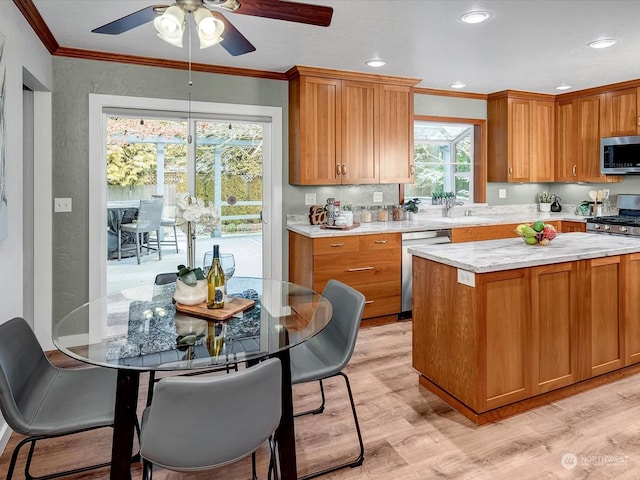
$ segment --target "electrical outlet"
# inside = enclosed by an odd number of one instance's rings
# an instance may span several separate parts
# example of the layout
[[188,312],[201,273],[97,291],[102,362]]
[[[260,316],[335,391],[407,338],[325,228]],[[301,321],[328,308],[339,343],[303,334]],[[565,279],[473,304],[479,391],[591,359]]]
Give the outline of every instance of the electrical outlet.
[[383,192],[378,191],[373,193],[373,202],[377,203],[381,203],[383,200]]
[[471,287],[475,287],[475,274],[472,272],[460,269],[457,269],[457,279],[458,283],[466,285]]
[[507,198],[507,193],[505,188],[501,188],[500,190],[499,188],[498,194],[500,199],[504,199]]
[[55,198],[54,201],[54,212],[72,212],[72,199],[70,198]]
[[314,193],[306,193],[305,196],[305,206],[311,206],[316,205],[316,194]]

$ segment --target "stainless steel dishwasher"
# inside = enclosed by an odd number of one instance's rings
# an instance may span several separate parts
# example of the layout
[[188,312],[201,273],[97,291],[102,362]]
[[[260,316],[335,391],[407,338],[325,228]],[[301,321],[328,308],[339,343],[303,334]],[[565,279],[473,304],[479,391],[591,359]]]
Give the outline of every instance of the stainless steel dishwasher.
[[401,316],[404,317],[410,316],[412,308],[412,255],[407,252],[410,247],[426,245],[449,243],[451,242],[451,229],[438,230],[413,232],[402,233],[402,263],[401,267],[402,283],[402,311]]

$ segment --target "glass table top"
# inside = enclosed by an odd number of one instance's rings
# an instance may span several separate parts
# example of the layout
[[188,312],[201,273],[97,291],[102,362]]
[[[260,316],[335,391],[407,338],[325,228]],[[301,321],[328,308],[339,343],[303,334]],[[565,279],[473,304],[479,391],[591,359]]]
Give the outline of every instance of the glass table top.
[[264,357],[306,341],[325,327],[332,315],[332,307],[329,301],[320,294],[302,286],[282,281],[254,278],[233,277],[229,280],[227,306],[233,305],[234,299],[242,298],[256,301],[254,306],[225,320],[209,320],[177,311],[172,298],[176,283],[160,286],[149,286],[127,289],[107,295],[84,304],[63,317],[54,328],[53,341],[57,348],[71,357],[94,365],[139,370],[183,370],[209,368]]

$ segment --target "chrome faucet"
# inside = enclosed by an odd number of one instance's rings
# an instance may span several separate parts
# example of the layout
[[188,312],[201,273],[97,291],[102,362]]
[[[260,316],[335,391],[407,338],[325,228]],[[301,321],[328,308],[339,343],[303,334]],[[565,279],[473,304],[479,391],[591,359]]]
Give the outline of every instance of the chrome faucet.
[[460,206],[464,205],[464,203],[460,201],[456,201],[456,199],[452,197],[449,197],[444,199],[444,208],[445,206],[444,215],[446,217],[451,217],[451,213],[454,207],[456,206]]

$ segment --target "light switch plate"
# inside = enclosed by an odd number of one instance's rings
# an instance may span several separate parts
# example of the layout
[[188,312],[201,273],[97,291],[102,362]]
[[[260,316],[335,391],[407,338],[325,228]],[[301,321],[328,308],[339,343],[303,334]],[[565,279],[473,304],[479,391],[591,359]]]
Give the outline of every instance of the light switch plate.
[[498,192],[499,196],[500,199],[504,199],[507,198],[507,193],[505,188],[500,188]]
[[54,201],[54,212],[72,212],[72,199],[70,198],[55,198]]
[[462,269],[457,269],[457,277],[458,283],[460,283],[471,287],[475,287],[475,274],[472,272],[467,271]]
[[316,194],[314,193],[306,193],[305,196],[305,206],[311,206],[316,205]]
[[373,193],[373,202],[379,203],[383,201],[383,192],[379,192],[379,191]]

